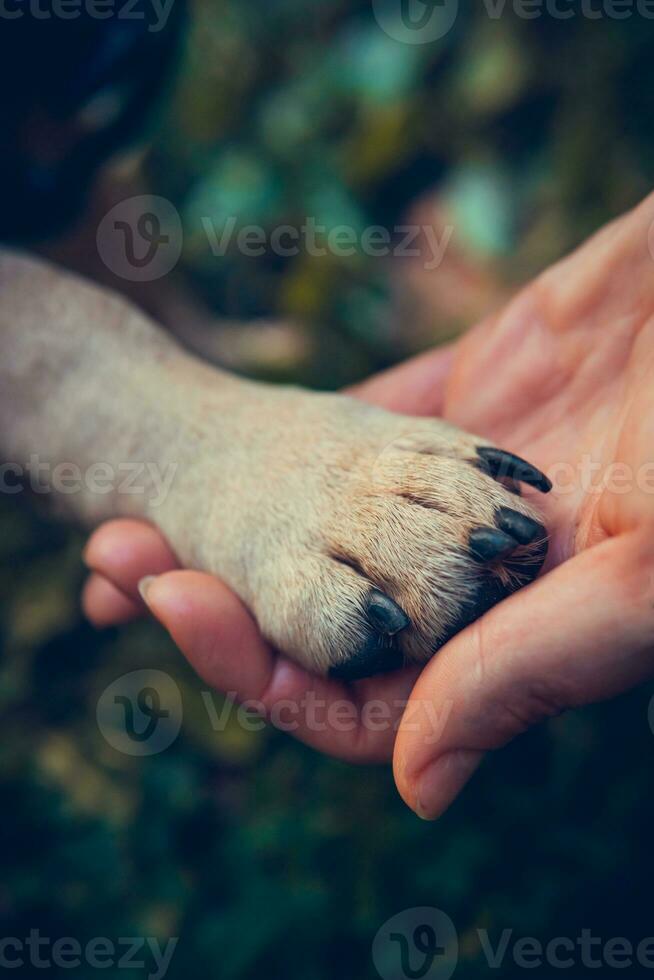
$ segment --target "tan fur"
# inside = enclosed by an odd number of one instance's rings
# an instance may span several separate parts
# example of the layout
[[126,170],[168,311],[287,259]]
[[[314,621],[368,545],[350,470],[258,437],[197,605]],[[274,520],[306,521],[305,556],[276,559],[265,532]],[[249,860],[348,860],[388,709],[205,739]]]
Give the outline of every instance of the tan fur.
[[423,661],[457,620],[483,572],[466,551],[467,535],[477,525],[492,525],[496,508],[502,504],[534,517],[532,508],[473,466],[475,447],[486,442],[439,421],[397,416],[344,397],[241,381],[193,359],[127,302],[45,264],[7,253],[0,257],[0,335],[3,341],[0,374],[0,446],[4,460],[26,462],[32,454],[86,468],[99,461],[118,467],[125,462],[147,462],[176,472],[168,495],[155,504],[154,487],[140,494],[78,492],[64,501],[88,525],[119,514],[141,516],[159,525],[184,564],[221,576],[251,607],[266,637],[281,650],[313,669],[323,671],[347,658],[365,634],[364,604],[372,584],[386,592],[407,611],[415,626],[401,638],[406,659]]

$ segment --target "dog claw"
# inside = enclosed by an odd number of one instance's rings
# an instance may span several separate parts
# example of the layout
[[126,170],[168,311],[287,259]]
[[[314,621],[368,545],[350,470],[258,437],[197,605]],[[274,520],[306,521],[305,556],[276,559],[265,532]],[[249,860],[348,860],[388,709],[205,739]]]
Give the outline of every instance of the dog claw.
[[403,665],[403,655],[395,638],[397,634],[408,627],[412,622],[400,606],[378,589],[372,589],[368,597],[366,611],[368,620],[374,630],[364,641],[358,651],[347,660],[330,668],[328,676],[345,681],[353,681],[398,669]]
[[387,640],[374,632],[364,642],[359,650],[347,660],[331,667],[328,673],[330,677],[349,682],[392,671],[402,667],[404,662],[402,653],[394,639]]
[[489,527],[481,527],[472,531],[469,538],[469,547],[473,556],[477,561],[484,562],[496,561],[506,557],[518,548],[519,542],[515,538],[501,530]]
[[368,618],[377,632],[384,636],[394,636],[410,625],[410,619],[402,609],[391,599],[379,590],[373,589],[369,595],[367,609]]
[[519,457],[509,452],[492,447],[477,447],[477,453],[490,475],[496,478],[510,478],[529,484],[544,493],[549,492],[552,488],[552,483],[543,473],[531,464]]
[[513,538],[521,545],[527,545],[539,539],[546,539],[547,533],[544,526],[535,520],[508,507],[499,507],[496,517],[498,525],[501,530]]

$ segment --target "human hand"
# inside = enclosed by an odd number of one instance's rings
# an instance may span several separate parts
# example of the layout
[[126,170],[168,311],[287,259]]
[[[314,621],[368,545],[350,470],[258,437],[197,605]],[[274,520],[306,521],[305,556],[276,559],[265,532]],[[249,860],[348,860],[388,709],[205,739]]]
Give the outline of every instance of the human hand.
[[[615,694],[652,673],[654,555],[646,537],[654,517],[651,495],[654,485],[647,449],[654,423],[648,380],[652,373],[654,295],[648,239],[654,204],[651,198],[524,290],[503,313],[480,325],[451,350],[422,356],[359,387],[360,397],[409,414],[437,414],[527,456],[554,479],[560,490],[543,503],[552,537],[548,564],[551,574],[508,599],[447,644],[419,677],[395,747],[396,780],[405,800],[424,816],[436,816],[451,802],[488,749],[498,747],[535,721],[568,707]],[[299,703],[309,690],[329,704],[345,699],[360,707],[372,697],[392,706],[384,733],[360,726],[347,732],[298,730],[298,735],[317,747],[354,760],[383,759],[391,749],[402,706],[417,672],[409,671],[344,687],[306,674],[268,651],[241,604],[216,580],[190,572],[176,572],[156,580],[148,592],[149,603],[207,682],[262,700],[269,711],[280,698]],[[89,583],[84,604],[95,620],[135,615],[136,580],[147,571],[166,571],[174,561],[154,529],[107,525],[89,543],[88,561],[130,596],[130,604],[97,578]],[[132,555],[114,547],[136,534]],[[630,484],[616,492],[615,481],[626,473]],[[587,485],[594,467],[595,487]]]
[[[616,695],[654,674],[654,280],[653,247],[654,196],[604,230],[581,249],[534,282],[503,311],[471,332],[459,345],[444,395],[443,416],[529,458],[553,480],[554,492],[541,503],[551,535],[547,574],[522,591],[513,595],[453,639],[424,669],[411,695],[413,725],[400,727],[394,754],[395,779],[406,802],[425,817],[438,817],[456,796],[488,750],[498,748],[531,725],[565,709]],[[434,733],[432,718],[441,718],[439,732]]]
[[[98,626],[117,625],[142,616],[147,611],[139,587],[145,592],[149,609],[170,634],[204,682],[238,700],[256,702],[271,721],[318,749],[352,761],[383,761],[391,757],[396,730],[419,668],[412,668],[348,685],[312,675],[287,659],[276,654],[263,639],[250,613],[230,589],[210,574],[180,570],[177,559],[157,528],[136,520],[115,520],[102,525],[90,538],[84,555],[91,572],[83,593],[83,606],[88,618]],[[453,356],[446,348],[424,359],[424,372],[418,362],[413,363],[408,391],[404,377],[374,380],[374,390],[369,401],[391,408],[395,402],[407,411],[419,410],[421,400],[418,396],[414,407],[409,400],[419,392],[420,377],[429,393],[430,410],[434,402],[434,388],[446,374]],[[358,392],[365,398],[365,385]]]

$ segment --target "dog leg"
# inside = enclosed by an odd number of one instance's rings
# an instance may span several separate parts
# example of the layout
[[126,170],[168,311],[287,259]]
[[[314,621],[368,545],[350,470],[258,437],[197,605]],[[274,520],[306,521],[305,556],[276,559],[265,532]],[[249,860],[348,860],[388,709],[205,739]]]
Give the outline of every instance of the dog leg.
[[[82,477],[75,492],[57,491],[69,510],[89,524],[120,514],[141,517],[159,525],[184,564],[219,574],[251,607],[265,636],[281,650],[312,669],[352,679],[428,658],[446,639],[502,597],[535,577],[546,555],[546,533],[534,510],[514,492],[519,480],[546,491],[549,481],[530,465],[440,421],[402,417],[345,397],[247,382],[198,362],[125,301],[45,264],[6,253],[0,257],[0,332],[3,354],[0,369],[0,447],[7,462],[24,467],[36,455],[40,463],[71,464]],[[118,478],[128,468],[141,474],[140,493]],[[103,490],[97,486],[98,465],[104,467]]]

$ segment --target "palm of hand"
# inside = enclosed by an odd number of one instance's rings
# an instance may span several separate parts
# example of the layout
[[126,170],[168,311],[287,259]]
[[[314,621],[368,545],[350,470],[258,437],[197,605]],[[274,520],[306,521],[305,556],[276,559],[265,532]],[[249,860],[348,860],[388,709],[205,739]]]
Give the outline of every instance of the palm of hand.
[[[411,694],[418,714],[411,731],[401,729],[394,749],[395,779],[405,800],[421,813],[436,816],[451,802],[487,750],[501,746],[530,725],[565,708],[612,696],[651,676],[654,669],[654,550],[651,531],[654,513],[654,201],[651,197],[527,287],[502,313],[481,324],[457,345],[441,394],[426,394],[414,411],[440,411],[447,419],[529,459],[552,478],[555,492],[540,502],[551,537],[546,576],[501,604],[452,641],[426,667]],[[449,720],[434,742],[426,707],[452,709]]]
[[[360,396],[412,414],[438,415],[527,458],[551,477],[555,491],[534,501],[543,511],[551,536],[546,572],[593,545],[654,521],[654,264],[647,237],[654,215],[654,198],[599,233],[581,249],[530,284],[505,310],[468,332],[445,362],[441,351],[401,367],[359,388]],[[374,679],[357,684],[358,698],[388,697],[406,689],[416,671]]]
[[549,568],[595,544],[654,521],[654,261],[649,249],[650,228],[654,219],[654,201],[648,200],[638,209],[605,229],[582,249],[535,281],[500,315],[474,329],[459,346],[445,394],[444,415],[462,427],[478,431],[529,459],[550,476],[556,490],[543,504],[552,534]]
[[[436,748],[485,750],[501,744],[544,711],[616,693],[652,672],[654,553],[648,526],[654,523],[654,301],[654,260],[650,252],[654,197],[595,237],[582,249],[531,284],[501,313],[472,330],[452,351],[431,353],[360,386],[358,396],[399,412],[417,415],[439,415],[529,459],[553,479],[556,491],[539,501],[552,537],[547,567],[555,572],[502,604],[446,647],[424,670],[413,693],[412,731],[401,732],[396,747],[396,776],[402,794],[414,806],[418,775],[436,752],[434,743],[423,740],[444,702],[458,707]],[[262,700],[267,710],[281,699],[299,704],[308,693],[329,705],[345,697],[360,705],[373,700],[389,707],[386,725],[371,727],[362,723],[344,730],[300,724],[295,734],[318,748],[351,759],[384,759],[392,751],[396,726],[417,675],[417,669],[360,682],[348,691],[335,682],[309,676],[295,665],[279,660],[266,648],[244,609],[217,580],[188,571],[165,575],[151,605],[199,672],[214,686]],[[174,567],[173,558],[153,560],[162,543],[150,528],[151,541],[140,549],[140,573]],[[134,592],[125,564],[112,570],[113,557],[94,566],[128,595]],[[126,532],[109,527],[96,534],[94,551],[113,556]],[[237,677],[230,651],[238,636],[239,655]],[[443,798],[451,798],[457,788],[450,786]]]

